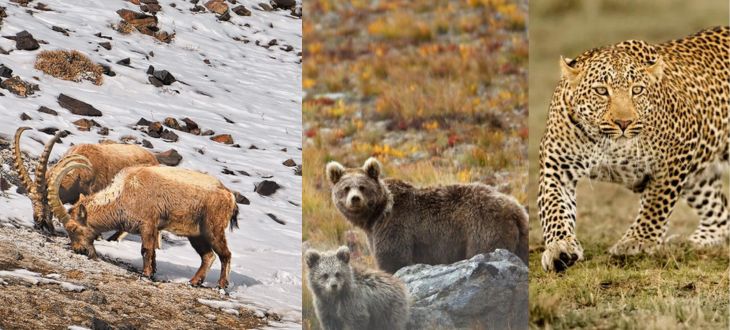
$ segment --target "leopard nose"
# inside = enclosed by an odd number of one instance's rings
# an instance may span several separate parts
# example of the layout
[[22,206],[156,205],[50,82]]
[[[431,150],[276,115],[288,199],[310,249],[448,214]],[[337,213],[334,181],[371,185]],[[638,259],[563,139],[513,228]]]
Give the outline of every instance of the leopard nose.
[[614,123],[620,127],[622,131],[625,131],[633,121],[634,120],[614,120]]

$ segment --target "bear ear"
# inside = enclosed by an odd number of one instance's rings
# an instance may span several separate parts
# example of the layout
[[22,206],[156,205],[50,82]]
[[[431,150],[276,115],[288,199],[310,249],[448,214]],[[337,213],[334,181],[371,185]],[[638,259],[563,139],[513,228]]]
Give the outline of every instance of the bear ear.
[[665,64],[661,56],[657,56],[655,60],[652,62],[648,62],[649,66],[646,69],[649,74],[658,82],[662,79],[665,66]]
[[571,59],[561,56],[559,62],[561,70],[561,78],[567,80],[572,85],[576,85],[580,77],[581,71],[580,69],[573,67],[575,61]]
[[330,161],[326,166],[326,176],[328,181],[334,186],[342,177],[345,171],[345,169],[342,165],[335,161]]
[[346,264],[348,264],[350,260],[350,251],[348,247],[346,246],[342,246],[337,250],[336,254],[337,258]]
[[318,251],[310,249],[310,250],[306,251],[305,255],[305,259],[308,267],[310,269],[317,265],[317,264],[320,259],[320,255]]
[[381,172],[381,165],[377,159],[373,157],[370,157],[364,164],[362,169],[365,171],[367,175],[373,179],[378,180],[380,176]]

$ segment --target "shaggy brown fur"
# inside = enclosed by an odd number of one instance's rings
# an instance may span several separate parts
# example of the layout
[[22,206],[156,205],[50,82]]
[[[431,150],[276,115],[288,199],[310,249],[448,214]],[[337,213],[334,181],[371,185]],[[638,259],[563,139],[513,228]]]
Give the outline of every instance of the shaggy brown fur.
[[[74,171],[65,176],[60,188],[60,198],[63,203],[75,203],[78,199],[80,194],[89,194],[94,193],[109,185],[116,174],[124,168],[131,166],[152,165],[159,165],[158,161],[152,153],[141,147],[134,145],[112,144],[82,144],[70,148],[59,161],[58,165],[82,156],[89,160],[92,168],[91,172],[83,171]],[[24,167],[19,143],[22,133],[31,128],[27,127],[21,127],[16,131],[14,143],[14,164],[17,170],[33,204],[34,214],[34,219],[37,228],[43,228],[53,232],[52,214],[48,206],[46,191],[46,185],[49,179],[60,166],[54,166],[47,176],[48,159],[53,147],[63,132],[59,131],[47,142],[37,165],[35,183],[31,180],[27,171]],[[121,233],[117,233],[114,237],[120,237]]]
[[65,50],[54,50],[50,51],[46,50],[39,53],[37,56],[34,68],[42,71],[47,74],[60,79],[78,82],[84,80],[88,80],[100,86],[103,82],[103,69],[100,65],[93,62],[85,55],[79,51],[73,50],[69,51]]
[[326,173],[332,187],[332,199],[339,211],[352,223],[365,231],[380,269],[392,273],[405,266],[418,263],[433,264],[446,264],[469,258],[477,254],[491,252],[498,248],[509,250],[527,262],[528,250],[528,218],[524,208],[511,197],[498,192],[494,188],[478,183],[417,188],[406,182],[395,179],[381,179],[381,168],[378,161],[371,157],[362,168],[345,168],[337,162],[327,164]]
[[194,171],[170,167],[154,166],[129,167],[121,171],[108,187],[90,196],[81,195],[78,202],[67,213],[58,196],[60,184],[66,174],[74,170],[91,170],[87,160],[68,162],[51,177],[48,197],[53,212],[63,223],[71,239],[71,247],[76,253],[87,254],[91,259],[97,256],[92,242],[103,232],[111,230],[122,230],[133,233],[139,233],[142,239],[143,275],[151,278],[156,270],[155,251],[159,230],[165,230],[187,238],[201,257],[201,265],[190,281],[192,285],[201,285],[217,254],[221,261],[220,288],[227,287],[230,269],[231,253],[228,248],[225,233],[226,226],[237,227],[238,208],[233,194],[217,178]]

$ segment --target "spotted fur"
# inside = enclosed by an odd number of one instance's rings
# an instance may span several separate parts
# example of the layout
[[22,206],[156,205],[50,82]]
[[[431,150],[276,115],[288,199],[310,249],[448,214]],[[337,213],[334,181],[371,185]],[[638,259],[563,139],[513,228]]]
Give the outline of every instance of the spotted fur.
[[728,160],[728,105],[730,94],[730,27],[718,27],[701,31],[689,37],[655,45],[633,40],[587,51],[574,60],[561,59],[562,78],[555,91],[550,105],[546,131],[539,148],[540,170],[538,208],[546,247],[542,259],[543,269],[561,271],[583,258],[583,250],[575,234],[576,210],[575,188],[579,179],[584,177],[621,184],[641,194],[641,206],[636,220],[609,252],[615,255],[628,255],[654,251],[664,240],[667,228],[667,220],[679,199],[684,198],[700,217],[700,224],[689,240],[697,246],[723,244],[726,240],[730,229],[727,199],[722,190],[721,170]]

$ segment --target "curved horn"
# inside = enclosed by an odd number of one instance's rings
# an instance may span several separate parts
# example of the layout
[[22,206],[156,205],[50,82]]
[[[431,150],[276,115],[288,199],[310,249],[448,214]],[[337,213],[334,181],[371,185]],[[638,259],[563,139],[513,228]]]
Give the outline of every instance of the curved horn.
[[51,177],[50,184],[48,188],[48,196],[49,204],[54,215],[65,225],[70,218],[70,217],[59,197],[59,190],[61,182],[64,176],[74,169],[82,168],[91,171],[91,167],[88,165],[78,161],[71,161],[67,162],[64,162],[63,166]]
[[46,174],[49,157],[53,147],[63,133],[64,131],[59,129],[55,135],[44,145],[44,150],[39,159],[38,163],[36,167],[35,178],[36,189],[37,193],[41,196],[46,196],[47,182]]
[[18,173],[21,180],[21,184],[25,187],[22,187],[27,191],[31,201],[35,202],[37,198],[36,192],[29,175],[26,168],[24,167],[22,155],[19,144],[22,133],[27,130],[32,129],[29,127],[21,127],[17,129],[14,138],[14,162],[15,168]]

